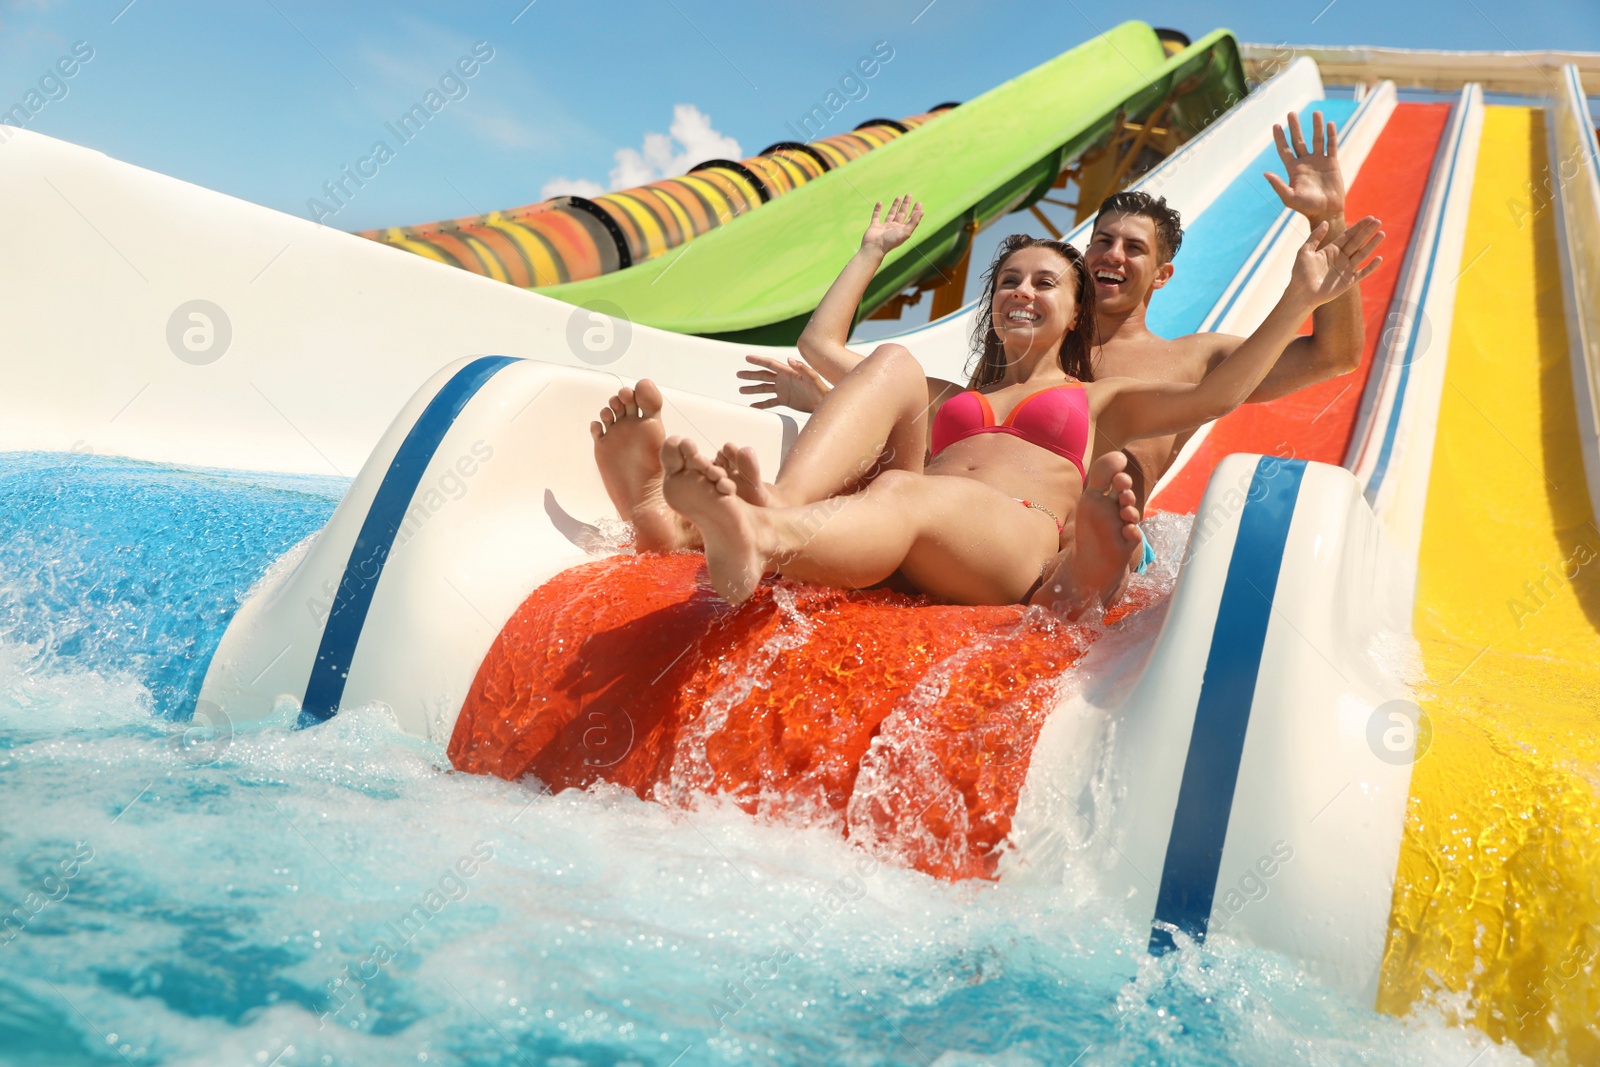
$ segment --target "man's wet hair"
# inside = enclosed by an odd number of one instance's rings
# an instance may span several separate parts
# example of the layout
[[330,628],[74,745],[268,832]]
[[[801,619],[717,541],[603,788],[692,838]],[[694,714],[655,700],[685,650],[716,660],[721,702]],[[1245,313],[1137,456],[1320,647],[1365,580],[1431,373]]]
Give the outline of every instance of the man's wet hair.
[[1180,213],[1168,205],[1164,197],[1153,197],[1143,191],[1125,190],[1107,197],[1102,203],[1096,217],[1095,224],[1096,230],[1102,218],[1108,213],[1135,215],[1151,219],[1156,229],[1158,260],[1163,263],[1171,262],[1181,247],[1183,232]]

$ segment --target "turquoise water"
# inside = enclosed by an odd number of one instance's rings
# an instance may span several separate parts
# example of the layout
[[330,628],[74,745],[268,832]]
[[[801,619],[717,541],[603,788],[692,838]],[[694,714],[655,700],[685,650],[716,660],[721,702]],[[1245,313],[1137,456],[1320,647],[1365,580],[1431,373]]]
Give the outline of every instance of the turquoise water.
[[1132,927],[1082,877],[1050,889],[940,883],[849,847],[833,830],[762,823],[711,797],[677,811],[608,788],[546,796],[533,785],[453,774],[440,747],[402,735],[378,709],[348,711],[324,726],[296,732],[287,721],[221,733],[185,724],[209,658],[237,604],[274,559],[322,526],[344,488],[339,481],[180,470],[92,456],[0,455],[0,1050],[2,1064],[264,1065],[577,1064],[1404,1064],[1481,1067],[1526,1061],[1432,1011],[1407,1021],[1377,1015],[1279,957],[1237,945],[1192,946],[1156,962],[1142,953],[1149,932]]

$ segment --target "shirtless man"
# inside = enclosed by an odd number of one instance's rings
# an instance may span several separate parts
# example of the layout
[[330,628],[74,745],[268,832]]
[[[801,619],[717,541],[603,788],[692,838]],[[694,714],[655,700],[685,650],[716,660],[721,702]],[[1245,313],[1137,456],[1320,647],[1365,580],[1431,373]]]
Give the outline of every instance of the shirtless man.
[[[1212,332],[1165,340],[1148,329],[1145,316],[1152,296],[1170,280],[1181,236],[1178,215],[1162,201],[1134,191],[1109,197],[1101,210],[1083,260],[1094,277],[1099,346],[1095,366],[1099,377],[1130,376],[1155,381],[1198,382],[1245,339]],[[597,461],[608,492],[623,517],[633,521],[640,550],[670,550],[694,544],[694,530],[665,503],[658,452],[666,433],[660,419],[660,392],[652,387],[621,389],[591,428]],[[1289,179],[1265,176],[1286,207],[1305,215],[1313,228],[1326,221],[1330,239],[1345,231],[1343,177],[1337,160],[1337,130],[1318,113],[1313,116],[1312,141],[1307,145],[1297,115],[1288,115],[1287,128],[1274,126],[1274,138]],[[1358,286],[1313,313],[1313,334],[1292,340],[1249,402],[1269,401],[1356,368],[1364,339],[1361,300]],[[756,356],[748,357],[761,370],[740,372],[740,377],[755,382],[741,392],[772,395],[754,405],[767,408],[782,403],[808,412],[821,397],[823,379],[837,383],[855,364],[834,345],[825,352],[802,337],[798,349],[813,366]],[[1190,434],[1127,443],[1096,438],[1094,455],[1124,450],[1141,512],[1147,492],[1174,461]],[[1054,606],[1051,566],[1032,602]],[[718,455],[724,468],[739,469],[738,456]],[[1130,556],[1129,569],[1140,567],[1139,552]],[[1058,563],[1071,555],[1065,542]]]

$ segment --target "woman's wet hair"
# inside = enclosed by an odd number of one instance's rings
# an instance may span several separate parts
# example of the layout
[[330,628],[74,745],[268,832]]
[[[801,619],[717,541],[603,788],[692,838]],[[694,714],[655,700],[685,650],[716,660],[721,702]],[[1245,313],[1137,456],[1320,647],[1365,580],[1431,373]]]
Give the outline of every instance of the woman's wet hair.
[[1092,353],[1097,334],[1092,280],[1081,262],[1081,253],[1072,245],[1062,241],[1015,234],[1002,240],[984,277],[984,289],[972,338],[972,348],[977,360],[967,388],[977,390],[1002,380],[1006,369],[1006,358],[1002,341],[993,326],[993,302],[999,274],[1009,256],[1024,249],[1042,247],[1054,251],[1069,263],[1069,273],[1074,278],[1075,317],[1072,327],[1064,334],[1058,352],[1059,365],[1066,374],[1085,382],[1093,380]]

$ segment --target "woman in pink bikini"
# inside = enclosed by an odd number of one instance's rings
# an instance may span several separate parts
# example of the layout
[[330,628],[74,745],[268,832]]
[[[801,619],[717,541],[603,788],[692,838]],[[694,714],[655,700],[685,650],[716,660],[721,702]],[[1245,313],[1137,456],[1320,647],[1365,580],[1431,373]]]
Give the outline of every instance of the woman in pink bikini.
[[[767,573],[844,588],[872,587],[898,574],[919,590],[948,601],[972,604],[1021,603],[1032,597],[1055,556],[1050,602],[1072,614],[1120,596],[1131,554],[1142,549],[1138,512],[1123,453],[1113,450],[1088,463],[1096,433],[1116,447],[1129,440],[1193,429],[1236,408],[1252,392],[1311,311],[1370,274],[1382,260],[1366,261],[1384,236],[1370,217],[1324,245],[1321,226],[1298,251],[1289,287],[1259,330],[1198,384],[1093,378],[1091,351],[1094,336],[1092,282],[1072,245],[1018,235],[1004,241],[987,276],[986,299],[975,336],[980,359],[966,389],[926,376],[908,349],[880,344],[826,395],[793,447],[775,484],[762,484],[752,450],[727,446],[712,459],[684,438],[667,438],[661,449],[661,498],[702,535],[712,585],[727,601],[743,602]],[[877,204],[859,250],[826,294],[806,330],[810,344],[845,346],[855,310],[883,257],[910,237],[923,213],[904,196],[883,217]],[[620,394],[593,429],[598,446],[630,416],[653,418],[659,414],[659,391],[642,381],[635,396]]]

